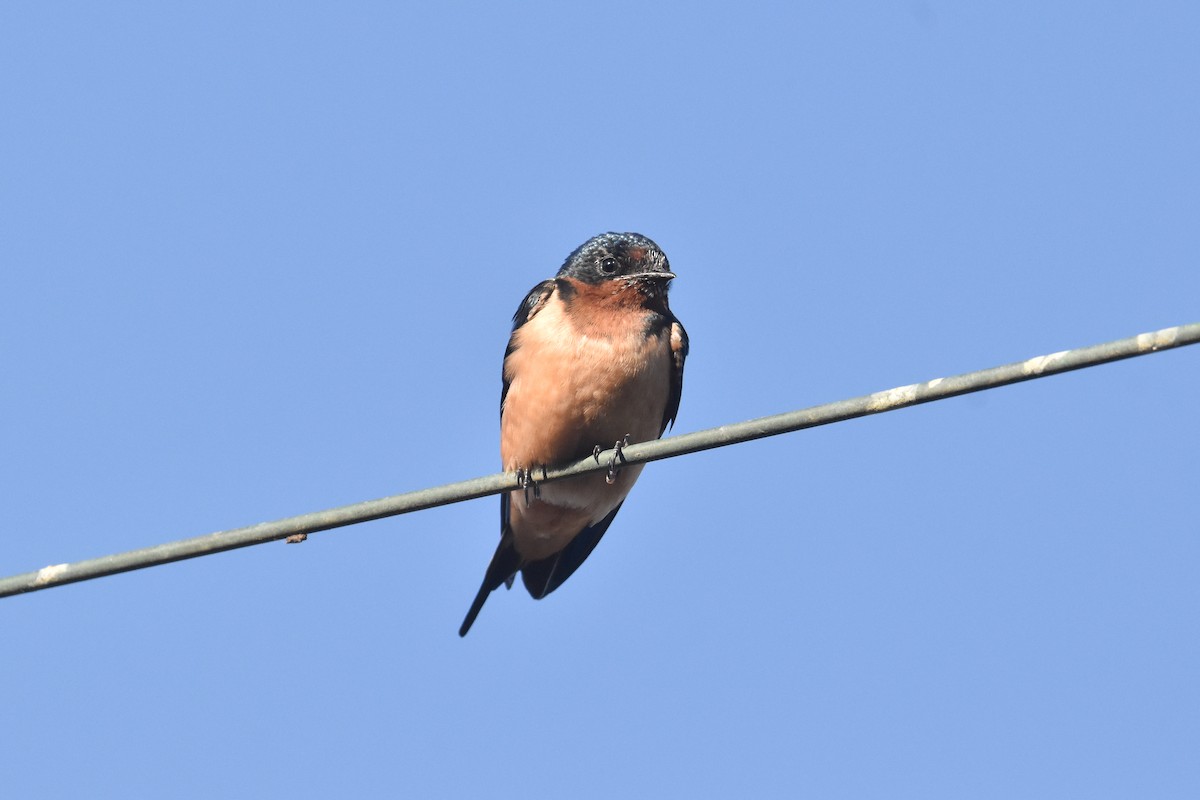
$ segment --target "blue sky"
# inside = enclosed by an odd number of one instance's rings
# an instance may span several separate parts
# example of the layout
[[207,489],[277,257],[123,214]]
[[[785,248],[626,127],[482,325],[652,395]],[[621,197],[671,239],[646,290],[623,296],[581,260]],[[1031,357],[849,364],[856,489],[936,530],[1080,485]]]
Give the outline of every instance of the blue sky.
[[[0,13],[0,503],[0,573],[5,575],[495,472],[500,361],[515,307],[581,241],[603,230],[639,230],[663,246],[677,275],[671,302],[693,342],[676,432],[691,431],[1200,319],[1200,7],[1192,3],[912,3],[821,4],[408,4],[6,4]],[[601,546],[563,589],[540,603],[517,591],[494,595],[465,641],[455,634],[498,538],[495,498],[450,507],[2,601],[4,713],[0,768],[11,796],[328,796],[1195,797],[1200,791],[1200,535],[1196,506],[1200,350],[1193,348],[650,465]]]

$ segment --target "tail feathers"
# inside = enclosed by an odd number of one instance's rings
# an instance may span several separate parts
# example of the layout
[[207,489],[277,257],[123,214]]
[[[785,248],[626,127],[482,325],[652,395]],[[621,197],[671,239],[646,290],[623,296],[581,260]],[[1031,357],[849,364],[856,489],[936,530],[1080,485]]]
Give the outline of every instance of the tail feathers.
[[520,567],[521,559],[511,542],[511,535],[506,534],[502,538],[485,574],[482,584],[469,609],[459,631],[460,637],[464,637],[471,627],[491,592],[503,585],[511,587],[515,574]]
[[531,596],[535,599],[542,599],[563,584],[588,557],[597,545],[620,509],[620,504],[601,520],[579,532],[562,551],[545,559],[526,562],[520,565],[523,583]]
[[459,630],[460,637],[465,636],[471,627],[491,592],[503,585],[511,588],[516,573],[520,570],[525,588],[534,599],[542,599],[564,583],[593,551],[620,509],[620,504],[601,520],[585,528],[560,552],[547,558],[535,561],[523,561],[513,545],[512,532],[508,525],[508,494],[502,496],[502,535],[500,543],[485,574],[482,584]]

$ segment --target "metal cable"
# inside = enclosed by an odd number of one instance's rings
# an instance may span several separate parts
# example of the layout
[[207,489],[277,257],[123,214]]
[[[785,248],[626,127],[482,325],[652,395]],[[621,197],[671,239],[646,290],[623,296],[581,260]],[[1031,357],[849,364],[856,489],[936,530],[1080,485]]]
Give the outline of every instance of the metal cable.
[[[1193,344],[1200,342],[1200,323],[1192,323],[1092,346],[1054,353],[980,371],[903,386],[868,395],[644,443],[631,444],[622,449],[623,461],[632,464],[654,461],[883,412]],[[236,529],[228,530],[89,560],[55,565],[0,580],[0,597],[13,595],[340,527],[501,493],[518,487],[515,473],[501,473]],[[549,481],[605,470],[615,454],[610,450],[536,477]]]

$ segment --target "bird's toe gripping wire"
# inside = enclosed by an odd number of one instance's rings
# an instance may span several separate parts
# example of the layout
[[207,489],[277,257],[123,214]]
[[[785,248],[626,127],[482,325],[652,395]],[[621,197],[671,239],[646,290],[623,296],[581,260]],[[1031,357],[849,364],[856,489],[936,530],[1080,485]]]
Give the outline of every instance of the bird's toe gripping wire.
[[[613,448],[613,455],[610,461],[606,477],[606,483],[613,484],[620,469],[619,461],[621,465],[626,462],[623,452],[624,447],[629,445],[630,434],[626,434],[622,439],[615,442]],[[599,454],[600,450],[599,445],[597,445],[593,455],[599,464]]]
[[[531,491],[535,500],[540,498],[540,485],[533,477],[534,468],[520,468],[516,470],[518,487],[523,490],[525,503],[529,504]],[[543,481],[547,476],[547,468],[544,466],[540,466]]]

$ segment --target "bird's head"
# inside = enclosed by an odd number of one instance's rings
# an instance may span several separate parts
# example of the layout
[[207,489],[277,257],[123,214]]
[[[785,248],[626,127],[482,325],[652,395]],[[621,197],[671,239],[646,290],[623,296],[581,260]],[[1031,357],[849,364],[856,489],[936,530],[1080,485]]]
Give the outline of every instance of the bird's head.
[[590,284],[596,284],[611,280],[620,280],[628,282],[645,282],[664,286],[675,277],[665,255],[655,242],[640,234],[608,232],[591,238],[570,254],[557,274],[557,278],[571,278]]

